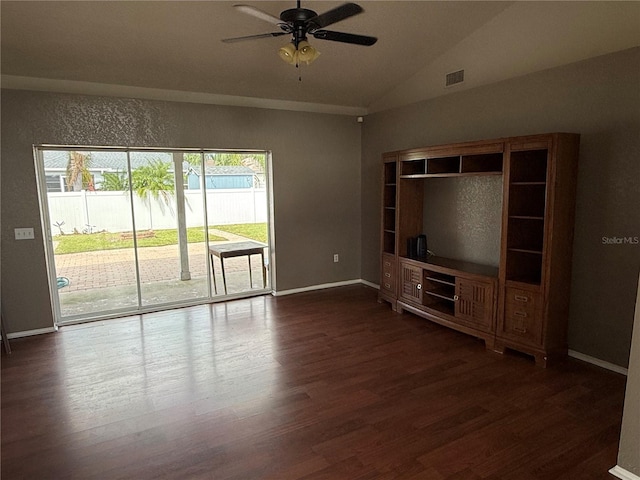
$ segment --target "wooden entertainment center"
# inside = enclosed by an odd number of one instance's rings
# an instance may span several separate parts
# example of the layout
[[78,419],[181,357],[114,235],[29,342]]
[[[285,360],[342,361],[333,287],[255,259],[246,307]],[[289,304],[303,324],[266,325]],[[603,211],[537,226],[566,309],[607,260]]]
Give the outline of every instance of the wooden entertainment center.
[[[502,353],[508,348],[534,356],[537,365],[546,366],[549,361],[567,354],[567,332],[579,139],[577,134],[554,133],[435,146],[387,153],[383,154],[381,237],[381,277],[379,299],[390,302],[392,309],[401,313],[407,311],[484,340],[487,348]],[[408,240],[427,233],[423,231],[424,192],[432,178],[451,178],[482,175],[502,175],[502,210],[499,265],[483,265],[457,259],[428,255],[419,258],[409,252]]]

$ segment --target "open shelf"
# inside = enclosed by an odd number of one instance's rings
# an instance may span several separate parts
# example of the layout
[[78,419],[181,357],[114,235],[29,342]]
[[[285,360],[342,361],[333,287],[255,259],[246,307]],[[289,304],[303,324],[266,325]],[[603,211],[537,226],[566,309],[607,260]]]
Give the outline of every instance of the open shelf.
[[395,209],[391,208],[385,208],[384,213],[384,223],[383,228],[387,231],[391,231],[395,232]]
[[425,294],[445,300],[453,302],[454,300],[453,296],[443,291],[431,290],[425,290]]
[[464,155],[456,155],[405,160],[401,161],[401,169],[400,178],[411,179],[438,177],[451,177],[477,175],[501,175],[503,168],[503,154],[501,153],[491,153]]
[[395,254],[395,232],[391,231],[383,231],[383,249],[384,253]]
[[509,199],[508,212],[510,217],[544,217],[546,202],[546,185],[543,183],[538,183],[534,184],[511,184],[509,194]]
[[510,217],[508,222],[507,239],[507,248],[510,250],[526,251],[532,253],[542,253],[544,238],[544,220],[516,217]]
[[382,214],[381,222],[382,230],[382,241],[381,239],[383,253],[394,255],[396,254],[396,229],[397,207],[397,195],[398,189],[397,184],[398,178],[396,157],[390,157],[383,163],[383,167]]
[[453,278],[449,276],[447,276],[444,278],[438,278],[434,275],[438,275],[438,274],[431,272],[430,272],[429,276],[425,276],[425,280],[426,280],[450,286],[455,287],[455,282]]
[[384,207],[396,207],[396,185],[385,185],[384,190]]
[[387,185],[395,185],[397,180],[396,169],[396,162],[388,162],[384,164],[384,173],[383,171],[384,179],[384,183]]
[[521,250],[507,249],[506,276],[506,280],[511,280],[534,285],[539,285],[541,280],[542,270],[542,257],[541,252],[532,252]]
[[431,175],[432,174],[460,174],[461,156],[450,156],[452,157],[432,158],[427,159],[427,168],[426,173]]
[[446,315],[453,316],[455,315],[455,305],[451,302],[439,300],[435,300],[424,305],[429,309],[434,310]]
[[401,162],[401,175],[402,177],[414,175],[425,174],[426,172],[426,159],[418,159],[416,160],[406,160]]
[[501,174],[503,169],[503,154],[501,153],[495,153],[471,155],[466,155],[462,156],[461,173],[496,173]]
[[544,149],[532,150],[511,152],[510,175],[510,179],[511,183],[528,182],[546,182],[547,170],[547,162],[548,150]]

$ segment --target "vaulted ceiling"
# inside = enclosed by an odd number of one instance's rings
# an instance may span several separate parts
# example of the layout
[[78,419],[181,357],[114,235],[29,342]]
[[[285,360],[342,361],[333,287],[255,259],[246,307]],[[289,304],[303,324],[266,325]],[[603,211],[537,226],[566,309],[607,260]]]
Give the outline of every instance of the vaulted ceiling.
[[[386,109],[640,45],[640,2],[508,2],[358,1],[365,12],[333,25],[328,29],[375,36],[380,40],[373,46],[367,47],[309,39],[322,54],[312,65],[296,67],[283,63],[277,56],[278,48],[289,41],[286,36],[228,44],[220,42],[224,38],[277,31],[278,27],[234,9],[231,1],[103,1],[80,2],[1,1],[1,63],[3,87],[129,95],[231,104],[249,104],[286,108],[360,114]],[[281,11],[296,6],[294,1],[248,1],[243,1],[277,17]],[[464,68],[465,82],[454,87],[444,88],[445,74]],[[303,1],[302,6],[321,13],[343,2]]]

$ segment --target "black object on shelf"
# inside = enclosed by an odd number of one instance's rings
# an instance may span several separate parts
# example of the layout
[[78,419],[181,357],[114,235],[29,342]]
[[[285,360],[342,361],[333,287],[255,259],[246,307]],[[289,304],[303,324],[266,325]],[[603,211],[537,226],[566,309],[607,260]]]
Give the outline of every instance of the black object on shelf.
[[427,240],[426,235],[422,234],[423,235],[419,235],[416,239],[416,253],[418,258],[425,258],[427,255]]
[[410,236],[407,240],[407,257],[411,258],[415,258],[418,256],[417,252],[417,238],[411,237]]

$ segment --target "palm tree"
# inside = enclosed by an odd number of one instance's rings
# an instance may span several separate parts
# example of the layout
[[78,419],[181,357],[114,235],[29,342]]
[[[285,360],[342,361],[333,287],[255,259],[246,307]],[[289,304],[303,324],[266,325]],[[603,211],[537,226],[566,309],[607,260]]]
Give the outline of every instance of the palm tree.
[[170,205],[170,200],[171,194],[174,190],[174,177],[170,169],[170,164],[157,160],[153,160],[149,164],[137,168],[131,172],[132,189],[141,199],[146,199],[149,195],[156,199],[162,198],[167,205]]
[[90,154],[76,151],[69,151],[69,160],[67,166],[66,177],[67,189],[70,191],[79,191],[85,189],[91,189],[93,186],[93,177],[89,171],[89,168],[91,160]]
[[103,179],[101,184],[100,189],[104,191],[127,191],[129,187],[128,177],[127,172],[122,172],[118,170],[115,172],[105,172],[103,175]]

